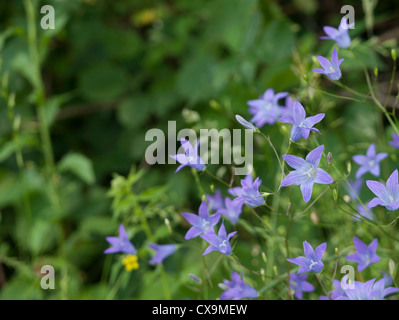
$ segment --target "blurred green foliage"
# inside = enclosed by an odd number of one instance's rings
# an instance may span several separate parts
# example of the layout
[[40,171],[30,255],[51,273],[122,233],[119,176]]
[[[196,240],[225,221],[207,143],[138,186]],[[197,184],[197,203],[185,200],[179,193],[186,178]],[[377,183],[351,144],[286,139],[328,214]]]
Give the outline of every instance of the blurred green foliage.
[[[180,241],[187,227],[179,212],[196,212],[201,199],[189,169],[175,174],[175,165],[148,165],[143,157],[146,149],[145,132],[154,127],[166,132],[168,120],[176,120],[178,128],[240,128],[233,117],[237,113],[248,117],[246,101],[257,97],[270,87],[277,91],[288,91],[296,97],[313,113],[328,112],[319,141],[333,154],[336,165],[344,171],[345,162],[371,142],[387,141],[391,132],[384,127],[383,120],[376,111],[358,103],[334,99],[309,86],[309,79],[318,86],[337,92],[331,84],[310,72],[317,65],[313,56],[330,54],[333,42],[319,40],[324,25],[337,26],[340,19],[340,1],[297,1],[227,0],[101,1],[97,0],[49,1],[1,1],[0,8],[1,99],[0,103],[0,261],[0,299],[108,299],[117,298],[164,299],[159,271],[145,263],[152,252],[145,247],[149,240],[161,243]],[[273,267],[277,266],[282,276],[286,271],[284,243],[274,238],[246,211],[239,225],[240,235],[234,250],[244,267],[231,260],[211,255],[206,262],[213,271],[208,297],[215,298],[221,295],[217,283],[230,276],[231,264],[240,270],[265,268],[267,277],[273,277]],[[329,192],[316,208],[317,223],[308,216],[294,223],[290,235],[294,255],[300,254],[304,233],[307,240],[329,238],[328,249],[332,257],[334,247],[349,249],[355,231],[366,239],[372,239],[371,226],[338,228],[351,217],[342,215]],[[187,274],[201,275],[204,266],[199,262],[203,243],[194,241],[183,245],[173,258],[164,262],[173,298],[202,298],[203,287],[193,282]],[[393,40],[379,41],[377,36],[363,42],[367,31],[359,1],[345,1],[356,8],[355,52],[365,67],[372,69],[377,66],[382,76],[390,74],[389,51],[398,44]],[[102,255],[107,246],[105,236],[116,235],[119,223],[124,223],[139,251],[140,267],[136,272],[125,272],[119,257]],[[266,142],[255,138],[255,169],[267,191],[275,190],[280,182],[277,162]],[[359,63],[348,53],[342,52],[345,83],[354,84],[357,90],[367,90]],[[56,291],[45,291],[40,288],[40,267],[49,263],[56,268]],[[374,21],[391,26],[396,2],[384,2],[374,10]],[[282,237],[288,231],[288,218],[262,212],[264,222]],[[55,30],[40,29],[40,7],[46,3],[55,7]],[[286,131],[282,125],[264,128],[281,153],[287,145]],[[287,289],[278,281],[267,281],[261,286],[248,274],[247,283],[263,290],[267,298],[278,298],[275,292],[265,290],[270,286],[278,286],[283,295]],[[387,251],[380,265],[385,266],[390,256],[398,262],[398,244],[387,238],[380,243]],[[205,175],[199,177],[206,193],[224,187]],[[287,207],[286,190],[282,190],[282,196],[267,201],[279,211]],[[229,166],[209,169],[227,182],[232,178]],[[305,209],[299,192],[293,191],[292,198],[298,202],[297,213]],[[34,24],[29,26],[27,2],[33,4]],[[50,134],[52,151],[43,142],[45,126]],[[37,35],[34,50],[29,38],[33,27]],[[377,214],[386,224],[393,220],[381,211]],[[301,155],[301,149],[294,146],[290,153]],[[394,165],[382,169],[386,174],[394,169]],[[54,158],[54,164],[45,156],[49,151]],[[267,255],[268,263],[262,261],[262,251]],[[317,185],[314,195],[324,191]],[[41,107],[45,110],[45,118],[40,117]],[[169,222],[174,234],[170,233],[165,218]]]

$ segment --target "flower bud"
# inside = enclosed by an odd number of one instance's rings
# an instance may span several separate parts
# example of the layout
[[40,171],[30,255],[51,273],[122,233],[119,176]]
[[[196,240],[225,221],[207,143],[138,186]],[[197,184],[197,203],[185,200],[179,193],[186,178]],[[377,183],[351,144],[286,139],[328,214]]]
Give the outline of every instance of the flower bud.
[[397,57],[397,53],[395,49],[393,48],[391,51],[391,55],[393,60],[396,61]]
[[332,153],[330,152],[328,152],[327,157],[327,161],[328,165],[331,165],[332,163]]

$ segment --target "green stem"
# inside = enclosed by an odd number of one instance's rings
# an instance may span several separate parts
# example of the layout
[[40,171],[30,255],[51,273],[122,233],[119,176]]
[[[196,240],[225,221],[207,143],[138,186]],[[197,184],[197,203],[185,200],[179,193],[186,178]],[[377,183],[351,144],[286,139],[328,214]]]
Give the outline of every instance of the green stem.
[[164,269],[162,264],[159,265],[159,270],[161,275],[163,287],[165,299],[167,300],[171,300],[171,296],[167,279],[166,278],[166,273]]
[[[155,241],[155,237],[154,237],[145,215],[143,211],[140,206],[139,202],[135,199],[135,209],[138,214],[140,217],[141,224],[145,233],[147,237],[151,242]],[[159,269],[158,269],[160,273],[164,292],[164,295],[166,300],[170,300],[171,296],[168,283],[166,277],[166,273],[164,269],[162,264],[160,264]]]
[[60,207],[54,184],[54,175],[55,171],[52,144],[45,109],[45,95],[44,86],[41,75],[40,66],[41,65],[37,45],[37,36],[35,12],[35,7],[32,0],[24,0],[24,4],[27,18],[28,31],[28,39],[29,51],[33,69],[33,77],[36,100],[37,114],[39,122],[39,128],[45,162],[45,170],[49,181],[50,193],[50,199],[57,212],[59,212]]
[[219,182],[223,184],[229,188],[231,187],[228,183],[219,178],[213,174],[206,168],[205,167],[204,172],[205,172],[211,177]]
[[192,168],[192,173],[194,177],[194,179],[199,191],[201,194],[201,198],[205,196],[205,193],[201,185],[198,175],[197,170],[194,168]]

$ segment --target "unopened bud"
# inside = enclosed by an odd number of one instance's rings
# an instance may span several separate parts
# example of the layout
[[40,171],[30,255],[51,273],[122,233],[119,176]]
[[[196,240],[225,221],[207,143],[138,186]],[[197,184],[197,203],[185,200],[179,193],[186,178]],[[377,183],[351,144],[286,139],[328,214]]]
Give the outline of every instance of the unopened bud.
[[202,280],[197,276],[195,274],[189,273],[188,276],[195,282],[201,284],[202,282]]
[[172,233],[172,229],[170,223],[170,222],[166,217],[164,221],[165,223],[165,224],[167,227],[170,233]]
[[273,269],[275,276],[278,276],[278,272],[277,267],[278,266],[274,265]]
[[265,253],[263,251],[262,254],[262,258],[265,263],[267,263],[267,258]]
[[347,161],[347,171],[349,175],[351,172],[351,162],[349,161]]
[[335,255],[338,256],[339,256],[339,251],[338,247],[335,247]]
[[392,278],[394,279],[396,275],[396,266],[393,260],[391,258],[389,261],[389,271]]
[[378,70],[377,66],[375,66],[374,70],[374,74],[377,78],[378,74]]
[[262,267],[260,270],[260,272],[262,280],[263,281],[265,281],[265,271]]
[[335,202],[338,200],[338,193],[337,189],[333,189],[333,198]]
[[332,158],[333,160],[332,155],[332,153],[330,152],[328,152],[327,157],[327,161],[328,165],[331,165],[332,163]]
[[393,48],[391,51],[391,55],[393,60],[396,61],[397,58],[397,54],[396,49]]

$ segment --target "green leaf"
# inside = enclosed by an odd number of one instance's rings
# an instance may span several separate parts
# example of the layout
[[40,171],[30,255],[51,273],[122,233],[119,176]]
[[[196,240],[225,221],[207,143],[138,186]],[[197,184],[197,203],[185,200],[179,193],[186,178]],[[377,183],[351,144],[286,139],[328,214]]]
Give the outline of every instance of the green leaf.
[[83,181],[90,185],[95,183],[95,175],[92,163],[92,161],[84,155],[76,153],[69,153],[63,157],[60,161],[58,165],[59,171],[64,172],[71,172]]
[[127,88],[128,81],[126,72],[121,67],[106,63],[98,64],[83,71],[80,75],[78,84],[81,92],[84,97],[89,100],[93,100],[97,101],[102,100],[111,100],[116,98],[122,94]]
[[144,123],[148,118],[150,114],[150,111],[152,107],[152,102],[148,97],[143,97],[137,96],[139,97],[131,97],[123,101],[118,107],[117,111],[117,115],[119,122],[127,128],[135,128]]
[[57,241],[57,237],[59,234],[60,229],[56,227],[52,221],[42,219],[35,222],[30,230],[30,239],[29,244],[30,248],[34,254],[42,253],[56,245]]

